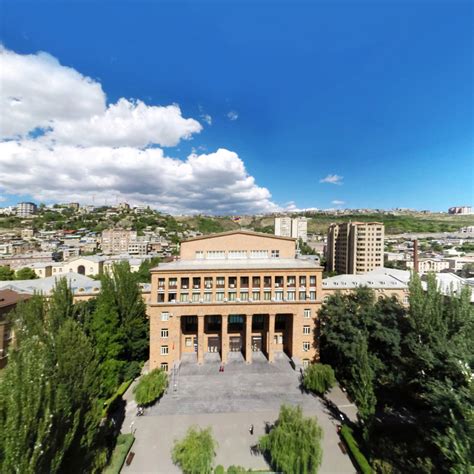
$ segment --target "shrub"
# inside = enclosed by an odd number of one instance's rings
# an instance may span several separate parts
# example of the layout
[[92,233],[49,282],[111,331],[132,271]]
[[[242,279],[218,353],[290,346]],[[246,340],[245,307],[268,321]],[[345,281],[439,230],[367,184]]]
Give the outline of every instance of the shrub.
[[211,428],[201,429],[193,426],[189,428],[185,437],[180,441],[175,441],[172,451],[172,459],[174,463],[180,467],[184,474],[211,474],[217,443],[213,438]]
[[227,474],[244,474],[248,472],[244,467],[232,465],[227,469]]
[[322,454],[321,444],[322,430],[314,418],[303,418],[301,407],[294,407],[283,405],[280,410],[279,417],[270,433],[260,438],[259,443],[259,448],[263,453],[270,458],[272,467],[276,471],[282,471],[286,474],[315,474],[321,462]]
[[223,466],[222,465],[218,465],[214,470],[214,474],[225,474],[225,470]]
[[367,460],[363,454],[360,450],[357,442],[353,436],[352,431],[347,425],[343,425],[341,429],[341,435],[345,442],[351,454],[351,457],[354,459],[358,466],[360,471],[364,474],[370,474],[373,472]]
[[119,474],[122,468],[126,458],[130,450],[135,438],[131,433],[126,434],[121,434],[118,436],[116,445],[111,457],[110,464],[103,470],[104,474]]
[[334,371],[330,365],[322,364],[310,364],[306,369],[303,376],[303,384],[305,388],[314,392],[319,395],[323,395],[335,385],[336,381]]
[[148,405],[154,402],[162,395],[166,388],[168,383],[166,371],[165,372],[160,369],[155,369],[148,374],[144,375],[134,389],[135,399],[138,405]]

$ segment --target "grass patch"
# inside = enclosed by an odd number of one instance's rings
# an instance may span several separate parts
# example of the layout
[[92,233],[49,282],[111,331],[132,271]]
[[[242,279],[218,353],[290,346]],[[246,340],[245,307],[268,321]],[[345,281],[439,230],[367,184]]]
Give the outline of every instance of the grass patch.
[[132,433],[126,434],[120,434],[117,439],[117,442],[112,454],[109,465],[104,469],[103,474],[119,474],[125,462],[127,456],[132,446],[135,439]]
[[369,463],[366,458],[360,450],[357,442],[354,437],[351,429],[347,425],[343,425],[340,432],[343,439],[351,455],[351,457],[355,462],[357,466],[358,470],[364,474],[370,474],[373,472],[371,467]]

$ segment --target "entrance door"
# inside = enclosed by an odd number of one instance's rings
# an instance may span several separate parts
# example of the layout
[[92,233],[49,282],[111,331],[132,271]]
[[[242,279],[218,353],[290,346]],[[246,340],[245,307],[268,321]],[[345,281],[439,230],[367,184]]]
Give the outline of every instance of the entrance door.
[[217,335],[217,337],[209,337],[208,340],[208,352],[214,353],[215,352],[219,352],[220,348],[220,339]]
[[262,350],[262,336],[252,336],[252,351],[257,352]]
[[241,338],[240,334],[239,336],[230,336],[229,341],[229,348],[231,352],[238,352],[242,350]]

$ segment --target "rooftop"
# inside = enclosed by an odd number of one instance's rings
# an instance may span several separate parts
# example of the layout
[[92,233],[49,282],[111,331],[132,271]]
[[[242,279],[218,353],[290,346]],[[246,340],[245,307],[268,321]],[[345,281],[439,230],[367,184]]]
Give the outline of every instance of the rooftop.
[[305,259],[280,259],[276,258],[260,259],[207,259],[185,260],[180,260],[173,262],[160,264],[159,266],[152,269],[152,271],[173,271],[196,270],[234,270],[273,269],[318,269],[322,268],[318,264],[311,260]]
[[393,277],[393,276],[381,273],[383,274],[370,274],[358,275],[346,274],[323,279],[322,284],[323,289],[351,289],[359,287],[394,289],[407,289],[407,284]]
[[282,240],[296,241],[295,238],[279,236],[273,234],[269,234],[265,233],[252,231],[243,229],[235,230],[224,232],[216,233],[214,234],[202,235],[187,239],[183,242],[200,240],[213,238],[240,234],[254,236],[270,238]]

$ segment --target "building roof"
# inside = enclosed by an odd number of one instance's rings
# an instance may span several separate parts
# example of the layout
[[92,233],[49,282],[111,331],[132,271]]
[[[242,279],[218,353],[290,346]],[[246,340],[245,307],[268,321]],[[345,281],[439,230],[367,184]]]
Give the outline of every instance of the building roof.
[[322,268],[318,264],[311,260],[303,259],[281,259],[277,258],[257,259],[208,259],[180,260],[167,263],[163,263],[151,270],[154,271],[161,271],[208,270],[244,270],[267,269],[271,270],[278,269],[318,269]]
[[394,289],[407,289],[407,284],[387,274],[365,274],[361,275],[345,274],[323,279],[322,284],[323,289],[353,289],[359,287]]
[[89,277],[72,272],[70,272],[60,275],[55,275],[50,277],[32,280],[22,280],[0,281],[0,290],[5,289],[9,289],[24,294],[34,294],[36,293],[48,296],[55,287],[58,281],[62,278],[66,278],[67,282],[74,294],[93,294],[99,292],[101,285],[100,281],[97,281]]
[[182,243],[199,240],[214,238],[224,236],[240,234],[245,235],[264,237],[268,238],[272,238],[281,240],[296,241],[295,238],[288,237],[278,236],[271,234],[264,233],[247,230],[239,229],[240,230],[235,230],[213,234],[203,235],[198,236],[184,240]]
[[16,304],[21,301],[28,299],[31,295],[21,294],[10,289],[4,289],[0,291],[0,308],[8,307]]

